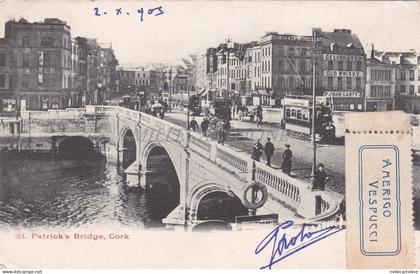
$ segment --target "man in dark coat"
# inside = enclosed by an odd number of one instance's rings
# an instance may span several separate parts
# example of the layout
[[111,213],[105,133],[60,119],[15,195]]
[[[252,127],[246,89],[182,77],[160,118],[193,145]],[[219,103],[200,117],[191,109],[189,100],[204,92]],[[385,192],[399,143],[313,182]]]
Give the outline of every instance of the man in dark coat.
[[290,149],[290,145],[286,143],[285,145],[286,149],[283,153],[283,161],[281,166],[283,173],[285,173],[289,175],[290,177],[292,166],[292,158],[293,154],[291,150]]
[[264,148],[263,149],[263,145],[260,143],[260,139],[259,138],[255,144],[254,143],[252,155],[252,159],[259,162]]
[[318,166],[318,168],[315,172],[315,180],[314,184],[313,189],[322,190],[322,191],[325,190],[325,185],[326,183],[329,179],[327,175],[323,164],[321,162]]
[[275,149],[273,143],[271,143],[270,138],[267,138],[267,141],[264,147],[264,151],[266,156],[267,162],[267,166],[270,166],[271,168],[271,158]]
[[194,117],[193,118],[190,122],[190,127],[195,133],[195,131],[198,127],[198,124]]
[[201,123],[201,128],[203,136],[207,136],[207,132],[209,125],[209,120],[205,117]]

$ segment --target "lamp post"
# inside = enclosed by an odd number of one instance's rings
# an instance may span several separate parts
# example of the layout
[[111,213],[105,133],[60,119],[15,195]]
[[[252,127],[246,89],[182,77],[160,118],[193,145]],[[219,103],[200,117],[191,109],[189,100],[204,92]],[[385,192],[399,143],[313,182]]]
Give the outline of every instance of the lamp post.
[[314,188],[316,182],[315,182],[316,160],[316,147],[315,120],[316,116],[315,118],[316,113],[315,109],[316,101],[316,91],[315,87],[316,83],[316,34],[314,30],[313,35],[313,73],[312,94],[312,120],[311,127],[312,143],[313,157],[312,161],[311,180],[312,188]]
[[172,99],[171,101],[172,93],[172,69],[170,69],[169,72],[170,87],[169,88],[169,112],[171,112],[172,108],[172,101],[171,103]]
[[185,129],[189,130],[190,128],[190,116],[189,118],[190,108],[189,110],[190,106],[190,91],[188,90],[187,94],[188,98],[187,96],[188,101],[187,110],[187,128]]

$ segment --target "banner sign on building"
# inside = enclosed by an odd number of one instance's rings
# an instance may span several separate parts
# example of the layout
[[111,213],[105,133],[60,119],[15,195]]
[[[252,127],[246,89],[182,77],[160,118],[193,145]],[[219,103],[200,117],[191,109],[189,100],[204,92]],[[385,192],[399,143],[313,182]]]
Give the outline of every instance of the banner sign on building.
[[330,70],[324,70],[323,74],[324,76],[333,77],[363,77],[364,73],[361,71],[348,71]]
[[326,91],[325,93],[324,91],[324,96],[341,97],[345,97],[358,98],[362,97],[362,93],[357,91]]
[[323,60],[332,61],[357,61],[362,62],[363,60],[363,56],[350,55],[346,55],[328,54],[323,54]]

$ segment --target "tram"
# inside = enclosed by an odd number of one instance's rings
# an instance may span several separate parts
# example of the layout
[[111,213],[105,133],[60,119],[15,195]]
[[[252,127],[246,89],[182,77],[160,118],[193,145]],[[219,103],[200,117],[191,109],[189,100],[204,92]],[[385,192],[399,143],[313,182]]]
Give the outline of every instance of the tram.
[[[300,96],[288,96],[282,100],[283,110],[283,116],[282,125],[286,130],[289,136],[300,139],[311,140],[312,132],[312,96],[298,95]],[[317,141],[326,142],[333,142],[335,139],[335,127],[334,125],[330,98],[321,96],[317,96],[315,104],[315,135]]]
[[202,110],[201,105],[201,97],[197,95],[193,95],[189,97],[189,110],[191,114],[191,115],[195,116],[199,116],[200,115]]
[[216,99],[218,100],[214,100],[210,110],[210,114],[214,116],[219,119],[227,120],[231,120],[231,101],[227,99]]

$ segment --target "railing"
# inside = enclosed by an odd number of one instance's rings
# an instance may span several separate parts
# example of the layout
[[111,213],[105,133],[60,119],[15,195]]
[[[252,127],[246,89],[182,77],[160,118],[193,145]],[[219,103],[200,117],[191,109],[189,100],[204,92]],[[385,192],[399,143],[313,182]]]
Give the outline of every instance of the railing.
[[297,179],[291,177],[277,170],[273,170],[272,168],[268,167],[258,162],[256,164],[255,176],[255,180],[267,186],[272,189],[277,193],[276,197],[283,201],[287,203],[293,208],[297,210],[302,200],[301,193],[308,188],[308,184],[304,183]]

